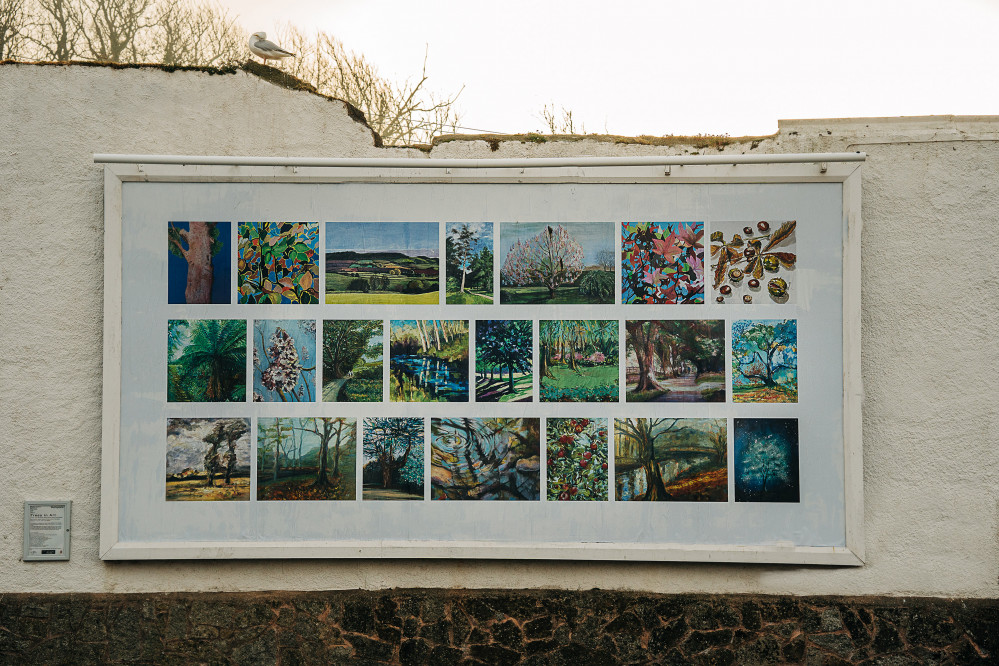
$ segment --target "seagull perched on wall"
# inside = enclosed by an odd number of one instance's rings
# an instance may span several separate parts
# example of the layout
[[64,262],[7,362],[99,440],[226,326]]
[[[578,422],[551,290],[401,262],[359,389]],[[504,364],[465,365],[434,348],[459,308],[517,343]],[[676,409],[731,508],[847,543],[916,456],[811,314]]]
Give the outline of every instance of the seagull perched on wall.
[[253,54],[262,58],[265,64],[267,60],[271,59],[280,61],[284,58],[289,57],[293,57],[296,55],[280,47],[274,43],[266,39],[266,32],[254,32],[249,39],[249,49]]

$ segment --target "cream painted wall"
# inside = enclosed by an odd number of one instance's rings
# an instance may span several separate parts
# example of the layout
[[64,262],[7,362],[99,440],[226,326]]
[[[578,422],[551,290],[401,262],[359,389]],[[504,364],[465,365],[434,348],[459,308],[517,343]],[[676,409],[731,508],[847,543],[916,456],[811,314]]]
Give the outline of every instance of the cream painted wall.
[[[999,359],[992,342],[999,319],[999,271],[994,238],[999,216],[999,117],[782,121],[778,135],[757,144],[733,142],[725,153],[864,151],[863,318],[864,442],[867,566],[855,568],[547,562],[435,561],[334,561],[103,563],[98,559],[102,340],[102,169],[90,160],[94,152],[245,155],[426,156],[418,151],[374,148],[371,132],[348,117],[342,104],[273,86],[249,74],[219,75],[151,69],[0,65],[0,293],[0,592],[101,592],[451,587],[508,588],[632,589],[659,592],[999,596],[999,434],[996,426]],[[73,499],[73,560],[67,563],[20,563],[22,503],[26,499]],[[434,148],[431,157],[520,157],[692,153],[695,146],[649,147],[590,141],[502,144],[495,152],[483,141],[450,142]]]

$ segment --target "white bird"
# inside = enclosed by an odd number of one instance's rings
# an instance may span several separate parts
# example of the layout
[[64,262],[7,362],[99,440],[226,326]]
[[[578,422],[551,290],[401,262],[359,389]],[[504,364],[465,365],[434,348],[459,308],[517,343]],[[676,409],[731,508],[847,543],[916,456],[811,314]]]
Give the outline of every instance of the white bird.
[[254,32],[249,39],[249,48],[252,53],[263,59],[266,64],[267,59],[281,60],[287,57],[293,57],[296,55],[280,47],[274,43],[266,39],[266,32]]

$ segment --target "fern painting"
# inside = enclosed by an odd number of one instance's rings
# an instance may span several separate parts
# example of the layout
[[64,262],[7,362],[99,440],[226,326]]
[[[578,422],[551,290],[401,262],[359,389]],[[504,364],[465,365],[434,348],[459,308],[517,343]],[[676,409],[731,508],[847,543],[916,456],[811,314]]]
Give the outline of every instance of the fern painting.
[[230,222],[170,222],[168,226],[168,304],[229,304],[231,300],[230,288],[231,284],[230,272],[231,262]]
[[254,322],[253,365],[253,402],[311,402],[316,400],[316,322],[312,320],[258,320]]
[[238,302],[242,304],[319,304],[318,287],[319,283],[318,246],[319,225],[314,223],[242,222],[239,226],[238,257]]
[[167,357],[168,367],[167,402],[241,402],[246,400],[246,357],[247,329],[245,320],[169,320],[167,332]]

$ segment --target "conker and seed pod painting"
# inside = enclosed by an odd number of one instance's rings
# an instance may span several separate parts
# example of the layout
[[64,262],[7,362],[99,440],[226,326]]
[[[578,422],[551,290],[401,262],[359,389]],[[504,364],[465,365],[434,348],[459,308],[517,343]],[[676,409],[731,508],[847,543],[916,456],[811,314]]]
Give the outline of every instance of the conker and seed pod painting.
[[756,222],[719,222],[711,224],[711,252],[712,288],[715,303],[743,303],[749,305],[786,304],[795,302],[796,241],[795,236],[796,221],[781,222],[764,220]]

